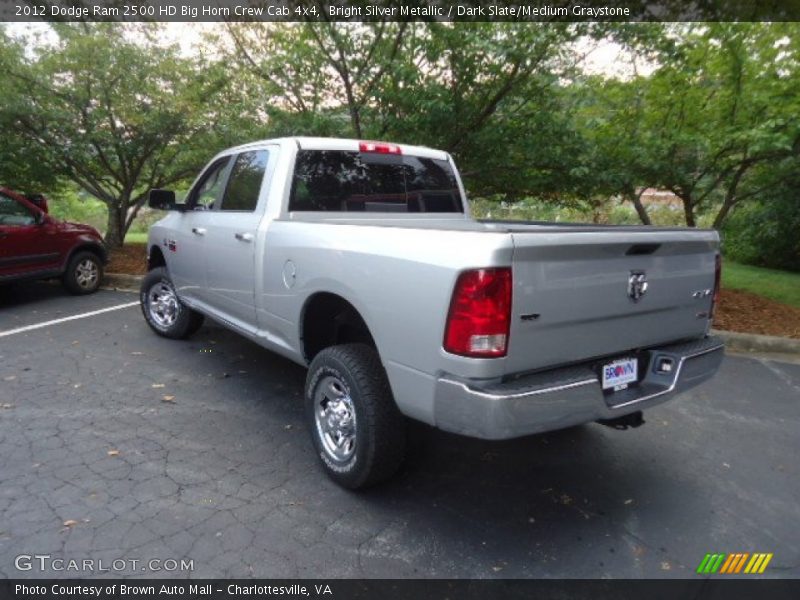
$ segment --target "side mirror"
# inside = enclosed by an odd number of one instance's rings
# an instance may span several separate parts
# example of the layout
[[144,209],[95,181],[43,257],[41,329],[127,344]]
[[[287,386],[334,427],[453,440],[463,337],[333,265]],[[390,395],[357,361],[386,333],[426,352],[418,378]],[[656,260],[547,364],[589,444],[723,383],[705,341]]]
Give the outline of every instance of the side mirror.
[[175,192],[171,190],[155,189],[151,189],[148,196],[148,206],[151,208],[161,210],[182,210],[183,205],[177,205]]
[[34,194],[27,196],[27,199],[44,213],[49,213],[48,203],[45,196],[41,194]]

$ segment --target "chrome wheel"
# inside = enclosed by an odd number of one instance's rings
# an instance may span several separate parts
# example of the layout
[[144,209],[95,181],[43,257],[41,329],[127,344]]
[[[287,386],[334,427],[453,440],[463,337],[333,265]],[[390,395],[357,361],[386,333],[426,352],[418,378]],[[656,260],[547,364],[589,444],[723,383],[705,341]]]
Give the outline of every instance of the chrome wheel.
[[161,281],[150,288],[147,298],[148,302],[148,312],[153,322],[160,327],[166,329],[170,328],[176,321],[180,312],[180,303],[172,287],[168,283]]
[[316,391],[314,401],[314,409],[316,428],[325,453],[332,459],[338,462],[346,462],[352,457],[356,448],[356,416],[354,404],[347,388],[337,377],[329,375],[322,379]]
[[99,277],[99,268],[96,262],[92,259],[86,258],[77,264],[75,272],[75,280],[77,284],[81,289],[88,290],[93,289],[97,286]]

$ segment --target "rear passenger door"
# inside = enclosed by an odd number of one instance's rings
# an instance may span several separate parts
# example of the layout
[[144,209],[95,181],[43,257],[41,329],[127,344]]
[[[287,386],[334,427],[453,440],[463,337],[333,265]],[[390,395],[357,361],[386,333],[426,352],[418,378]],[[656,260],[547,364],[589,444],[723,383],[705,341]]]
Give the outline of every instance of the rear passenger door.
[[239,153],[234,159],[218,211],[214,211],[213,222],[206,234],[206,262],[207,302],[219,316],[246,329],[255,329],[257,325],[255,305],[255,288],[256,258],[258,229],[264,213],[268,189],[271,158],[277,153],[269,148],[262,148]]

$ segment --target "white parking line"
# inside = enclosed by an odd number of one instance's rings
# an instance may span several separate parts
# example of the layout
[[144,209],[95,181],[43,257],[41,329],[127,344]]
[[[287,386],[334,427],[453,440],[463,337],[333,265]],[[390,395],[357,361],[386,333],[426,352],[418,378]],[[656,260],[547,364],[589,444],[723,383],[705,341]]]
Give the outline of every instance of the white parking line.
[[6,331],[0,331],[0,338],[12,335],[42,328],[74,320],[86,318],[100,314],[140,305],[138,301],[118,305],[81,314],[48,321],[32,325],[22,327]]
[[796,385],[793,381],[791,377],[772,362],[764,359],[757,359],[759,363],[768,369],[782,380],[789,386],[800,392],[800,386]]

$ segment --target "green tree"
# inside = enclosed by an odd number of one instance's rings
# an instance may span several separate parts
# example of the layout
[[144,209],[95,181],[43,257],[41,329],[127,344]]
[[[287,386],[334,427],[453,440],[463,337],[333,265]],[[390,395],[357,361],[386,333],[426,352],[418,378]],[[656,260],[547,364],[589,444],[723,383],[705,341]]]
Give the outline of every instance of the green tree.
[[262,80],[273,118],[280,119],[291,113],[295,124],[316,130],[346,129],[336,115],[341,109],[348,116],[349,130],[341,133],[363,139],[365,132],[364,113],[386,79],[395,76],[397,63],[408,44],[404,34],[410,24],[388,22],[348,24],[324,22],[318,23],[255,24],[229,24],[228,31],[240,66]]
[[715,209],[714,226],[720,228],[733,207],[764,192],[767,187],[779,183],[763,176],[752,176],[758,168],[797,154],[800,149],[800,124],[796,118],[800,105],[800,81],[797,26],[791,23],[710,23],[683,27],[674,34],[681,36],[676,51],[659,56],[660,66],[652,76],[641,81],[646,109],[643,114],[641,142],[653,170],[657,172],[657,182],[674,192],[683,202],[686,225],[696,226],[698,213]]
[[[42,152],[38,145],[24,137],[14,134],[13,119],[9,112],[0,110],[0,131],[4,132],[3,139],[0,145],[0,184],[24,192],[51,192],[61,184],[52,167],[47,161],[47,153]],[[11,62],[19,62],[23,56],[23,49],[7,36],[4,28],[0,25],[0,64]],[[18,87],[15,82],[6,80],[4,84],[3,103],[8,102],[14,95]]]
[[763,191],[751,202],[737,205],[732,211],[723,228],[723,237],[726,256],[740,262],[779,269],[800,271],[800,194],[800,157],[796,156],[768,166],[763,165],[755,170],[753,177],[759,187],[763,187]]
[[576,38],[581,30],[570,24],[533,25],[522,27],[507,23],[448,24],[379,22],[351,24],[336,23],[254,24],[230,25],[236,63],[261,81],[263,104],[270,117],[272,130],[288,134],[336,135],[383,139],[435,146],[455,153],[471,191],[481,194],[522,194],[556,190],[576,140],[559,110],[557,94],[558,78],[569,55],[568,42]]
[[585,198],[594,198],[596,203],[616,197],[632,203],[642,224],[651,224],[650,216],[641,200],[641,194],[654,180],[649,150],[643,139],[642,122],[645,107],[641,93],[642,77],[636,77],[629,81],[620,81],[597,76],[576,80],[569,88],[567,92],[572,104],[572,122],[583,142],[575,160],[578,166],[573,168],[581,178],[577,185],[579,195]]
[[658,183],[658,159],[653,154],[644,121],[649,108],[645,95],[648,84],[648,75],[640,72],[639,63],[656,62],[670,57],[676,45],[663,24],[635,24],[607,24],[595,30],[598,38],[618,43],[622,50],[620,57],[629,74],[627,78],[621,79],[600,75],[577,74],[565,90],[570,121],[582,141],[580,150],[574,158],[576,164],[573,168],[579,176],[577,192],[580,197],[589,199],[589,204],[601,204],[616,199],[631,202],[642,224],[651,225],[651,218],[640,197],[645,189]]
[[114,24],[52,24],[57,37],[54,46],[32,45],[23,53],[19,44],[9,44],[0,54],[0,64],[10,91],[0,109],[0,121],[6,125],[7,133],[28,148],[32,148],[54,175],[74,184],[105,204],[108,210],[106,241],[112,248],[121,245],[150,188],[167,186],[191,176],[216,148],[215,130],[222,113],[213,100],[227,82],[220,69],[181,56],[176,46],[153,48],[157,26],[124,27]]
[[472,192],[481,195],[501,194],[508,199],[525,195],[546,195],[560,189],[575,147],[570,125],[561,105],[559,78],[567,68],[570,57],[568,43],[577,37],[579,31],[570,25],[538,24],[522,27],[507,23],[476,23],[450,24],[432,23],[418,28],[410,38],[410,50],[373,104],[373,119],[377,136],[386,135],[444,149],[455,155]]

